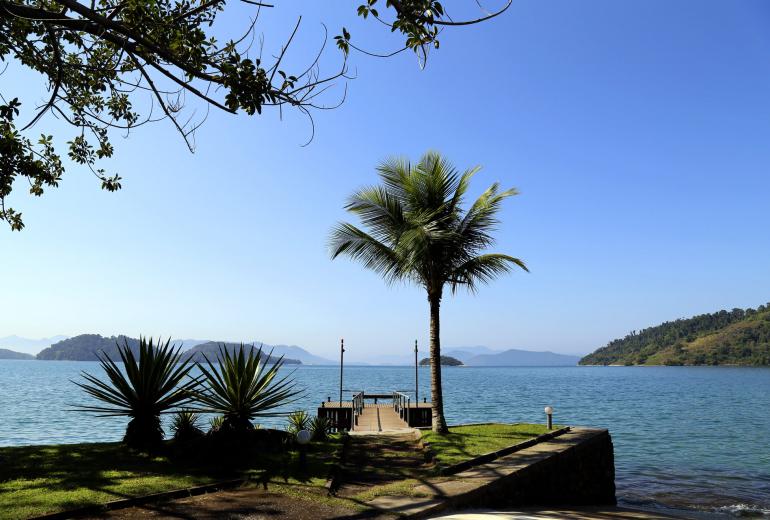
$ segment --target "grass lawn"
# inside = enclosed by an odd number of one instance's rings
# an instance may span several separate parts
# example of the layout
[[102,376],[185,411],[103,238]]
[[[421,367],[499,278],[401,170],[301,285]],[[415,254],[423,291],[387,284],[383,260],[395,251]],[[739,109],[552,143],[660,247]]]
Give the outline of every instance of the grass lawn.
[[[254,464],[246,464],[240,469],[227,471],[213,465],[204,466],[172,460],[165,456],[153,456],[132,451],[118,443],[83,444],[0,448],[0,520],[19,519],[127,498],[200,485],[247,476],[256,482],[269,481],[271,491],[312,500],[327,505],[357,509],[366,508],[362,503],[383,494],[409,494],[415,483],[436,474],[417,465],[402,461],[406,468],[394,481],[382,486],[376,486],[348,499],[327,497],[324,485],[332,466],[336,461],[335,453],[340,445],[340,438],[334,438],[327,442],[310,444],[306,469],[300,468],[297,451],[279,451],[256,454]],[[454,427],[446,437],[423,431],[423,440],[429,443],[439,466],[446,466],[518,443],[547,432],[544,425],[514,424],[494,424],[488,425]],[[381,463],[394,456],[400,446],[392,446],[394,454],[382,449],[376,452]]]
[[297,451],[258,456],[258,462],[237,471],[223,471],[218,468],[187,465],[170,461],[166,456],[153,456],[132,452],[119,443],[86,444],[0,448],[0,519],[18,519],[121,499],[194,486],[247,476],[259,480],[263,479],[280,484],[279,488],[297,485],[313,487],[323,487],[334,459],[333,454],[340,442],[337,438],[325,443],[317,443],[309,450],[307,469],[299,468]]
[[429,443],[431,449],[435,454],[438,466],[449,466],[477,456],[498,450],[524,441],[548,432],[546,425],[528,424],[490,424],[480,425],[451,427],[448,435],[438,435],[430,431],[423,432],[422,437],[423,441]]

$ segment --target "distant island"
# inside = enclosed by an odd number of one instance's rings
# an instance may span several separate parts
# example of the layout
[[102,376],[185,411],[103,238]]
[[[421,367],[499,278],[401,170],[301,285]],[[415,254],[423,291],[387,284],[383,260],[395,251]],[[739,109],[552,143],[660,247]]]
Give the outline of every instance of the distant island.
[[726,310],[665,323],[639,331],[633,331],[624,338],[615,340],[580,360],[580,365],[770,365],[770,304],[756,308]]
[[[120,360],[117,345],[127,343],[133,353],[138,354],[139,339],[128,337],[123,335],[106,337],[96,334],[84,334],[60,341],[41,351],[37,356],[38,360],[94,361],[98,360],[97,353],[103,353],[115,361]],[[184,352],[185,358],[195,361],[204,361],[204,355],[212,361],[216,360],[220,347],[224,344],[219,342],[207,342],[194,346]],[[239,347],[241,343],[224,343],[228,351],[232,352],[235,348]],[[265,358],[271,362],[277,360],[279,356],[266,357],[271,348],[264,347]],[[283,358],[284,364],[301,364],[300,360]],[[257,344],[254,348],[260,348]],[[252,348],[250,344],[246,347]]]
[[466,366],[576,366],[580,360],[579,356],[563,354],[559,354],[548,351],[541,352],[516,349],[509,349],[501,352],[496,352],[473,355],[467,355],[462,351],[451,351],[446,353],[462,360]]
[[83,334],[60,341],[41,351],[36,356],[38,360],[96,361],[98,360],[96,353],[103,352],[114,360],[119,359],[117,344],[123,345],[126,341],[133,352],[138,352],[139,340],[122,335],[106,337],[96,334]]
[[[446,356],[442,355],[440,358],[440,364],[443,366],[461,366],[465,364],[461,361],[451,356]],[[419,363],[420,366],[430,366],[431,363],[430,358],[423,358]]]
[[[211,361],[215,361],[222,347],[231,353],[235,352],[239,349],[241,344],[230,342],[226,343],[210,341],[202,344],[197,345],[184,352],[184,357],[193,361],[201,362],[205,362],[205,358]],[[269,355],[271,351],[270,347],[266,346],[262,347],[263,358],[271,362],[277,361],[281,356]],[[293,365],[303,364],[300,360],[295,359],[283,358],[283,363]],[[259,344],[253,345],[245,345],[247,353],[249,349],[257,350],[261,347]]]
[[0,359],[13,360],[25,360],[34,359],[34,356],[27,354],[3,348],[0,348]]

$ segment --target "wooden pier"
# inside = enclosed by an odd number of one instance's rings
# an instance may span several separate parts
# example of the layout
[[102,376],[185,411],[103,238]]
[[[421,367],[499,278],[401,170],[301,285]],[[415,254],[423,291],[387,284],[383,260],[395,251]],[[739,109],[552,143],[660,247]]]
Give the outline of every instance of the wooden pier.
[[367,394],[363,392],[357,392],[351,400],[321,402],[317,416],[329,418],[335,431],[375,432],[401,430],[409,428],[430,426],[432,419],[431,411],[432,407],[431,403],[413,403],[408,395],[398,392],[390,394]]

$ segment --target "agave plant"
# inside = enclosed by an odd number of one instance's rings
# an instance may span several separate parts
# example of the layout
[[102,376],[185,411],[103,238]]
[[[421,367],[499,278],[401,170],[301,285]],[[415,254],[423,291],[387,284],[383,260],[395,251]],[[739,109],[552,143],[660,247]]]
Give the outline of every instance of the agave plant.
[[174,433],[174,440],[183,442],[201,437],[203,433],[198,424],[200,417],[197,413],[187,410],[181,410],[176,413],[172,421],[171,428]]
[[326,417],[315,416],[310,423],[310,431],[312,435],[312,439],[315,441],[323,441],[327,439],[332,426],[330,419]]
[[309,430],[311,423],[311,417],[306,411],[302,410],[298,410],[288,415],[288,431],[295,434],[302,430]]
[[289,375],[279,378],[279,371],[283,364],[283,356],[271,363],[271,356],[262,354],[262,348],[246,347],[242,343],[239,349],[231,353],[225,345],[221,345],[217,365],[204,356],[206,364],[196,363],[202,373],[202,386],[195,391],[195,399],[201,407],[195,410],[204,413],[214,413],[223,416],[221,428],[228,431],[242,432],[254,429],[253,420],[258,417],[267,417],[281,415],[276,409],[294,401],[299,394],[294,382]]
[[224,420],[222,416],[216,416],[211,418],[209,422],[209,433],[215,433],[219,431],[222,427]]
[[123,369],[105,353],[98,354],[101,366],[109,379],[105,382],[86,372],[81,373],[86,382],[73,382],[95,398],[105,404],[100,406],[83,406],[75,409],[105,416],[126,416],[131,418],[123,441],[131,447],[148,448],[156,446],[162,441],[164,434],[159,416],[189,402],[193,389],[199,381],[187,377],[193,365],[182,358],[179,348],[172,346],[169,339],[163,344],[154,344],[153,339],[140,338],[138,362],[126,339],[123,345],[117,345]]

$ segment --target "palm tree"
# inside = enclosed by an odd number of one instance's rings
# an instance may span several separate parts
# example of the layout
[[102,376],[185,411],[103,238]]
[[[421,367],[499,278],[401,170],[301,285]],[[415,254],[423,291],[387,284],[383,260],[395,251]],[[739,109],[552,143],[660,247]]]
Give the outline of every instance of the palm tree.
[[[294,381],[287,375],[279,379],[278,374],[283,364],[283,357],[271,362],[272,356],[263,354],[261,348],[245,347],[242,343],[239,349],[230,354],[225,344],[221,346],[217,364],[205,357],[206,364],[196,363],[203,375],[202,388],[195,391],[195,400],[202,406],[194,411],[219,414],[223,417],[222,429],[242,433],[254,428],[253,420],[258,417],[267,417],[285,414],[275,409],[294,401],[300,392],[296,390]],[[248,354],[244,351],[248,348]]]
[[390,158],[377,167],[382,184],[361,189],[351,196],[345,208],[357,215],[368,232],[348,223],[340,223],[333,230],[329,241],[332,259],[344,254],[383,276],[388,284],[403,280],[415,283],[426,290],[430,308],[430,342],[432,413],[433,431],[444,433],[448,431],[443,411],[440,359],[440,306],[446,285],[455,293],[461,286],[474,293],[481,283],[485,283],[516,266],[528,270],[521,260],[507,255],[482,252],[494,243],[491,233],[498,223],[496,215],[504,199],[517,194],[515,189],[500,191],[498,182],[493,184],[464,212],[462,205],[472,177],[481,169],[477,166],[460,174],[445,158],[435,152],[428,152],[415,166],[400,158]]
[[74,382],[91,396],[103,402],[104,406],[84,406],[75,409],[99,414],[101,416],[126,416],[131,418],[123,441],[133,448],[151,448],[160,444],[164,435],[159,416],[190,401],[191,391],[197,384],[195,378],[182,383],[194,365],[183,359],[179,348],[170,345],[170,339],[164,344],[154,344],[152,339],[140,338],[138,362],[126,339],[123,345],[117,345],[123,368],[103,353],[97,355],[109,380],[105,382],[90,374],[82,372],[85,383]]

